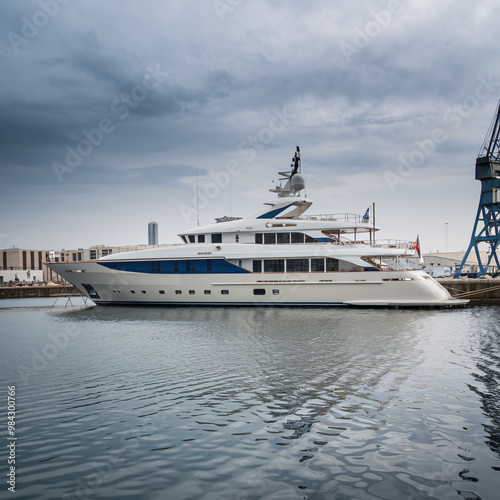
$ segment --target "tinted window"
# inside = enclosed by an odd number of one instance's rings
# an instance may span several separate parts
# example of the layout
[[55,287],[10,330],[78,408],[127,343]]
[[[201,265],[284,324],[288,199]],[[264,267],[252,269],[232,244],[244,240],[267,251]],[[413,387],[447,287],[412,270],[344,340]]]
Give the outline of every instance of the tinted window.
[[222,234],[220,233],[216,233],[211,235],[211,242],[214,243],[221,243],[222,241]]
[[280,259],[278,260],[265,260],[264,263],[264,271],[267,272],[284,272],[284,259]]
[[309,259],[287,259],[287,272],[309,272]]
[[276,242],[276,233],[264,233],[264,243],[267,244],[275,244]]
[[262,272],[262,261],[260,260],[254,260],[253,263],[253,272],[257,272],[258,273]]
[[286,244],[290,243],[290,233],[277,233],[277,243],[280,244]]
[[338,259],[328,258],[326,260],[326,271],[338,271],[339,268],[338,263]]
[[254,289],[253,291],[254,295],[265,295],[266,292],[265,289]]
[[314,272],[324,272],[324,258],[315,258],[311,259],[311,271]]

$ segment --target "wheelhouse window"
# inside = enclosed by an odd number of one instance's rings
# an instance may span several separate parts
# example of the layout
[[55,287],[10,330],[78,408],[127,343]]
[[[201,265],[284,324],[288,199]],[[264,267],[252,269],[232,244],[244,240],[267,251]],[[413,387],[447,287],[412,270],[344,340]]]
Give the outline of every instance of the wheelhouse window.
[[302,233],[291,233],[291,243],[304,243],[304,234]]
[[309,272],[309,259],[287,259],[286,262],[287,268],[286,266],[287,272]]
[[327,272],[338,271],[339,269],[339,264],[338,259],[328,258],[326,260],[326,270]]
[[211,235],[211,242],[214,243],[222,243],[222,234],[220,233],[215,233]]
[[272,260],[264,260],[264,272],[284,272],[284,259],[274,259]]
[[289,244],[290,242],[290,233],[277,233],[277,243],[280,244]]
[[262,271],[262,261],[260,260],[253,260],[253,272],[257,273],[261,273]]
[[276,244],[276,233],[264,233],[264,243],[267,244]]
[[199,236],[198,234],[198,243],[205,243],[205,236],[204,234],[200,234]]
[[185,235],[181,235],[182,240],[186,243],[188,242],[186,237]]
[[261,233],[256,233],[255,236],[255,243],[258,244],[262,244],[263,242],[263,234]]
[[324,262],[324,258],[312,258],[311,261],[311,272],[324,272],[325,268]]
[[195,243],[195,235],[188,235],[189,242],[191,243]]

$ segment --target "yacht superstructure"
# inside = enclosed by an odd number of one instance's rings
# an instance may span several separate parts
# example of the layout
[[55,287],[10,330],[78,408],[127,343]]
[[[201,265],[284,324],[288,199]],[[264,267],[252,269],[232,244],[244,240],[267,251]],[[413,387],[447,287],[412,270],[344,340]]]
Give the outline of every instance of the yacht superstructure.
[[306,185],[300,171],[300,151],[298,146],[290,170],[280,173],[285,184],[271,189],[278,197],[263,204],[266,208],[246,217],[221,217],[212,224],[185,231],[179,235],[184,243],[158,248],[106,256],[94,261],[71,263],[46,263],[50,268],[98,304],[213,305],[388,306],[451,306],[468,302],[454,299],[441,285],[421,270],[400,270],[392,268],[386,262],[414,256],[413,242],[394,241],[378,242],[374,236],[379,229],[366,213],[363,217],[353,214],[303,215],[313,202],[300,195]]

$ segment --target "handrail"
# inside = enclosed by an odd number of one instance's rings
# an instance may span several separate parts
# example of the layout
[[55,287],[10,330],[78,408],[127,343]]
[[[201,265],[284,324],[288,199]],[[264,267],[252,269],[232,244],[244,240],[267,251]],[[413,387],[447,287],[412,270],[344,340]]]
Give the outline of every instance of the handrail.
[[298,218],[303,220],[332,221],[339,221],[360,223],[363,222],[370,223],[370,219],[367,221],[363,221],[363,216],[358,214],[348,213],[337,213],[333,214],[328,214],[306,215]]

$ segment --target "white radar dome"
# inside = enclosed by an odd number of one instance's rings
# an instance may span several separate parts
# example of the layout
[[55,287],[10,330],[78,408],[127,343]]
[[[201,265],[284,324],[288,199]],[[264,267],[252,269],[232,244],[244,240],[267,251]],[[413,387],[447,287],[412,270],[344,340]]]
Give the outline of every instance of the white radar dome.
[[302,175],[298,174],[294,174],[291,179],[291,186],[294,191],[299,191],[305,188],[305,181]]

